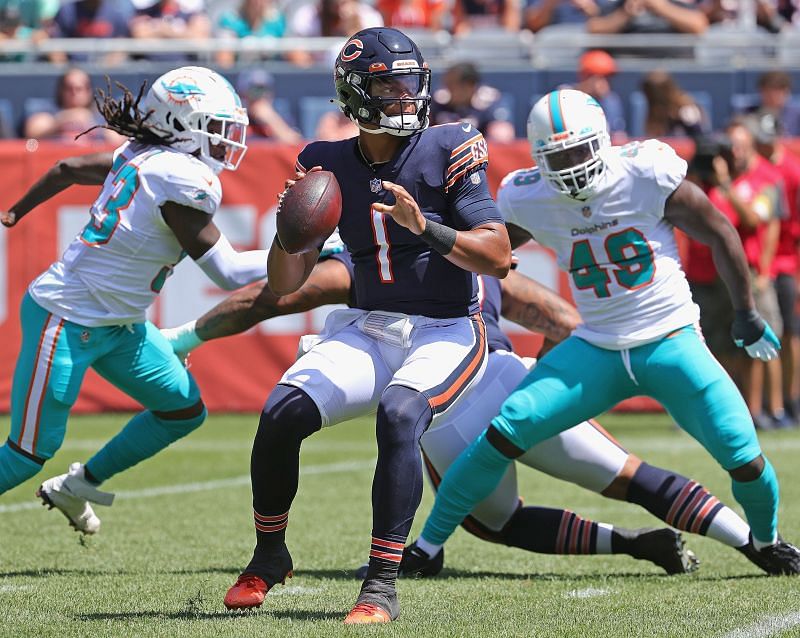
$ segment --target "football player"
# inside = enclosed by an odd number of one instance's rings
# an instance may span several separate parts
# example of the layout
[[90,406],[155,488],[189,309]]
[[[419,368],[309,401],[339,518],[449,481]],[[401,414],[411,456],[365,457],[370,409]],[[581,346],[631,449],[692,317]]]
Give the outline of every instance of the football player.
[[778,338],[754,309],[746,261],[736,231],[697,186],[685,180],[686,164],[669,146],[655,139],[611,147],[603,110],[592,97],[573,89],[549,92],[532,107],[528,122],[528,134],[537,168],[517,171],[503,179],[497,201],[505,216],[515,246],[532,238],[555,251],[559,265],[569,273],[571,288],[583,321],[572,335],[549,352],[511,394],[487,429],[453,462],[444,477],[417,546],[429,556],[435,555],[456,527],[497,486],[514,459],[524,456],[533,446],[632,395],[648,395],[659,401],[682,427],[700,443],[731,476],[733,494],[744,510],[751,529],[748,551],[772,567],[771,573],[800,574],[800,551],[780,537],[777,530],[778,484],[774,470],[762,453],[749,412],[733,382],[709,352],[697,327],[698,313],[680,265],[673,229],[677,228],[712,247],[714,262],[729,290],[736,314],[731,336],[750,356],[768,360],[777,356]]
[[207,414],[194,379],[174,356],[171,347],[144,315],[178,261],[188,254],[217,286],[231,290],[266,277],[267,250],[237,253],[212,220],[222,195],[218,173],[224,169],[236,170],[246,150],[247,116],[230,84],[221,75],[202,67],[182,67],[157,78],[141,103],[144,85],[136,97],[126,89],[120,100],[101,93],[97,98],[108,128],[132,138],[113,152],[62,159],[0,217],[4,226],[15,227],[33,208],[73,184],[103,185],[90,211],[91,219],[59,259],[31,283],[21,305],[22,344],[13,379],[10,436],[0,451],[0,494],[35,475],[62,444],[69,412],[76,399],[86,370],[90,367],[146,407],[85,464],[73,463],[67,473],[45,481],[36,493],[45,503],[60,510],[78,531],[95,534],[101,524],[89,502],[110,506],[114,495],[97,489],[102,482],[156,453],[201,425]]
[[[451,407],[483,373],[487,356],[484,324],[480,315],[476,272],[504,278],[510,268],[511,254],[506,227],[489,192],[485,170],[488,160],[487,144],[480,133],[466,123],[427,128],[431,74],[416,44],[403,33],[392,28],[371,28],[357,32],[344,44],[333,67],[338,106],[360,128],[358,137],[336,142],[312,142],[297,157],[298,180],[316,167],[334,172],[342,191],[341,237],[353,258],[355,295],[351,309],[333,311],[319,340],[285,373],[266,401],[254,442],[251,466],[256,542],[253,558],[223,599],[230,610],[260,606],[268,590],[292,571],[292,560],[284,540],[290,510],[297,488],[301,441],[316,431],[363,414],[377,413],[376,430],[378,457],[372,491],[373,515],[370,566],[355,605],[345,619],[346,624],[386,623],[399,615],[395,583],[403,548],[422,492],[422,468],[417,442],[432,421]],[[278,295],[298,290],[311,272],[320,251],[289,255],[276,237],[269,252],[268,285]]]
[[[646,463],[627,451],[594,420],[588,420],[535,446],[510,467],[500,486],[463,521],[464,528],[480,538],[541,553],[626,553],[638,558],[648,558],[672,574],[692,570],[696,564],[676,533],[669,530],[628,530],[584,519],[568,511],[523,505],[517,491],[515,465],[525,465],[607,496],[636,503],[674,527],[713,538],[742,552],[766,572],[773,568],[750,551],[748,524],[695,481]],[[485,425],[498,411],[503,401],[527,373],[534,360],[517,357],[499,325],[500,315],[545,336],[551,344],[564,340],[581,321],[577,311],[561,297],[514,270],[504,280],[481,276],[481,309],[486,324],[489,355],[487,372],[454,411],[434,423],[420,440],[425,469],[434,488],[454,458],[485,429]],[[323,247],[323,257],[299,292],[277,298],[264,283],[239,290],[198,319],[162,332],[182,359],[204,342],[244,331],[261,321],[330,304],[347,304],[351,298],[352,262],[334,239]],[[430,557],[413,544],[405,549],[400,569],[403,574],[433,576],[443,567],[444,550]]]

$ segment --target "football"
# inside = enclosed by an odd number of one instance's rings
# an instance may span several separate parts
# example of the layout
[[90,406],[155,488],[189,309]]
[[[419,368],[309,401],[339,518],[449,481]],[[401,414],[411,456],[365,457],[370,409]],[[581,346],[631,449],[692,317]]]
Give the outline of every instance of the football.
[[331,171],[315,171],[308,173],[284,193],[280,201],[276,216],[277,232],[279,240],[285,251],[292,254],[302,253],[318,248],[331,234],[339,223],[342,205],[342,197],[338,182]]

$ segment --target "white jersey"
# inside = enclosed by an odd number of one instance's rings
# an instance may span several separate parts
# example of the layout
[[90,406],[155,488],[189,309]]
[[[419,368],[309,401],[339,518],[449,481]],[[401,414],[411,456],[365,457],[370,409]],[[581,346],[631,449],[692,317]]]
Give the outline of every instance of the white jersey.
[[161,215],[160,207],[168,201],[200,210],[213,216],[221,200],[221,182],[208,166],[193,156],[164,147],[127,142],[115,151],[112,169],[106,178],[99,196],[90,209],[91,220],[66,249],[62,257],[30,284],[28,291],[36,302],[50,312],[70,321],[90,327],[144,322],[146,312],[174,267],[185,255],[176,237]]
[[653,341],[676,329],[699,321],[699,310],[692,300],[688,284],[682,269],[672,226],[664,218],[665,201],[683,180],[688,165],[669,146],[655,139],[602,150],[606,167],[592,195],[584,202],[560,194],[550,187],[535,168],[513,172],[505,177],[498,193],[498,205],[507,222],[525,229],[541,244],[555,251],[559,267],[569,273],[572,294],[583,320],[574,334],[597,346],[610,349],[624,349]]

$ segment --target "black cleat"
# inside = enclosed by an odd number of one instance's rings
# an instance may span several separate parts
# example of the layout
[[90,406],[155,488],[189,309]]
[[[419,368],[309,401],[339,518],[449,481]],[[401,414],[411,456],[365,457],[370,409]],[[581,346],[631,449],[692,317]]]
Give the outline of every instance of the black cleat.
[[754,547],[751,534],[748,544],[737,549],[756,565],[770,575],[800,575],[800,549],[785,541],[779,536],[776,544],[758,550]]
[[687,548],[680,532],[669,528],[651,529],[646,528],[639,530],[635,530],[636,536],[631,539],[629,553],[632,557],[649,561],[661,567],[669,574],[678,574],[695,572],[699,567],[699,561],[693,552]]
[[412,544],[404,548],[403,555],[399,569],[399,575],[406,577],[434,577],[440,573],[444,564],[444,547],[432,558],[417,546],[415,541]]

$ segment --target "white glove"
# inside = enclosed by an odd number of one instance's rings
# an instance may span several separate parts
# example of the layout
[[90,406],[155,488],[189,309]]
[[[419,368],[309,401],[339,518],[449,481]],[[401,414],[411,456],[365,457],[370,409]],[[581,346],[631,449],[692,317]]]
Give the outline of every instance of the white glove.
[[204,342],[195,332],[196,320],[193,320],[179,326],[172,328],[161,328],[160,331],[169,343],[175,353],[182,361],[186,361],[189,354],[196,348]]

